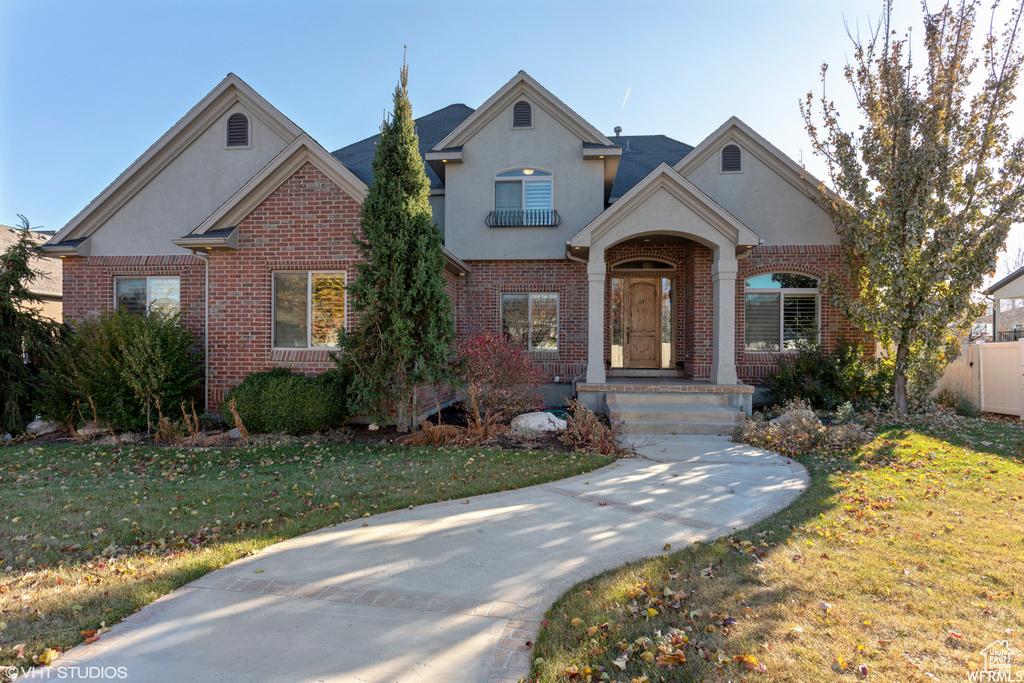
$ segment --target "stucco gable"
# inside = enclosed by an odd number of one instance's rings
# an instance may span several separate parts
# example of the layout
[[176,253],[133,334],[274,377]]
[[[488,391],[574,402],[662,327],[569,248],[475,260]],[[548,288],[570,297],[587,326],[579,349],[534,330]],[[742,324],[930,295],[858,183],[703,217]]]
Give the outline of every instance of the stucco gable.
[[[209,129],[232,111],[242,111],[249,118],[251,131],[258,126],[278,143],[271,142],[272,155],[300,135],[302,130],[234,74],[229,74],[219,84],[54,236],[45,249],[59,251],[71,241],[90,238],[144,190],[200,139],[209,134]],[[166,235],[167,240],[181,235],[176,235]],[[248,171],[245,177],[251,177],[253,171]],[[181,197],[183,203],[191,198]]]
[[696,218],[684,232],[689,236],[709,247],[732,246],[739,251],[758,244],[760,240],[758,235],[666,164],[661,164],[644,179],[572,238],[568,245],[570,249],[587,248],[599,241],[607,241],[606,236],[622,231],[619,226],[635,218],[634,224],[626,229],[629,234],[619,235],[616,239],[662,232],[679,232],[665,220],[667,216]]
[[613,154],[618,151],[615,144],[525,72],[522,70],[438,143],[433,148],[434,152],[463,145],[492,120],[510,107],[518,100],[524,98],[529,100],[533,106],[540,106],[551,116],[577,136],[583,142],[603,148],[614,148],[609,154]]

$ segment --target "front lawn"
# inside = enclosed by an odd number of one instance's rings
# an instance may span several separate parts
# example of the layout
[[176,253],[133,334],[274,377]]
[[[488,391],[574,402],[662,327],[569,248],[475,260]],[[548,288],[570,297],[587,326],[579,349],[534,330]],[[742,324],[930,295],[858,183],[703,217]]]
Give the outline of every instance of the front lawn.
[[977,680],[986,663],[981,651],[994,642],[1007,640],[1016,657],[1012,676],[1024,675],[1024,607],[1024,432],[1019,424],[937,417],[931,422],[884,428],[872,442],[845,457],[826,454],[799,458],[811,473],[811,487],[787,509],[746,530],[718,540],[613,570],[580,584],[556,602],[533,650],[537,681],[892,681]]
[[610,462],[609,458],[576,454],[460,448],[445,449],[309,444],[284,447],[191,449],[183,448],[58,446],[0,448],[0,667],[26,664],[49,648],[65,649],[83,641],[83,633],[110,625],[171,590],[241,557],[286,538],[351,519],[401,508],[547,482],[595,469]]

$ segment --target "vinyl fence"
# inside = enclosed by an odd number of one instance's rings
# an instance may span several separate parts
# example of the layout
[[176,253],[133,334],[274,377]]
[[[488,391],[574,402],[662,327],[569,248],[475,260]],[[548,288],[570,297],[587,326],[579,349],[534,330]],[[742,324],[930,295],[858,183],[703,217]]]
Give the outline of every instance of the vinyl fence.
[[1024,420],[1024,340],[1011,342],[994,342],[975,344],[980,373],[980,406],[982,411],[1019,416]]

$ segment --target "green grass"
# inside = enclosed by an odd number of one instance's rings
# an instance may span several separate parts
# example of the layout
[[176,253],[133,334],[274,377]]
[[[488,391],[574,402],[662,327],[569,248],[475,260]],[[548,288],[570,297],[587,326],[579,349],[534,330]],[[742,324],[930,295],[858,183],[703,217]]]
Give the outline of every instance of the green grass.
[[[0,448],[0,666],[26,663],[49,648],[64,649],[83,641],[82,632],[113,624],[163,594],[247,554],[289,537],[351,519],[406,507],[531,485],[588,471],[612,461],[606,457],[472,448],[408,448],[397,446],[323,446],[308,444],[288,447],[190,449],[186,448],[61,446]],[[26,659],[18,659],[19,644]]]
[[[980,651],[995,640],[1009,640],[1016,653],[1024,653],[1024,464],[1021,459],[1024,436],[1021,425],[974,420],[938,420],[887,428],[875,440],[848,456],[811,455],[798,458],[811,473],[811,487],[788,508],[752,527],[728,537],[607,572],[574,588],[553,605],[534,649],[537,681],[605,680],[618,681],[966,681],[985,667]],[[621,659],[624,649],[633,646],[626,660]],[[1024,672],[1024,655],[1015,664]]]

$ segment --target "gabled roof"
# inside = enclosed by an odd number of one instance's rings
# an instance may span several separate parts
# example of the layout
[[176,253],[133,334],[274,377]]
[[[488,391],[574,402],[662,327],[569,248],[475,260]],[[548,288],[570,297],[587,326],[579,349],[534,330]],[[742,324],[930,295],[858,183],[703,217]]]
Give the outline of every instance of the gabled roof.
[[[419,152],[423,156],[468,117],[473,113],[473,109],[463,104],[453,104],[414,120],[419,141]],[[372,163],[380,133],[337,150],[331,153],[366,185],[372,184],[373,178]],[[426,164],[426,170],[432,189],[442,188],[443,184],[430,166]]]
[[[738,219],[718,204],[693,184],[663,162],[644,179],[587,225],[567,243],[568,248],[589,248],[592,243],[610,230],[633,211],[660,190],[664,189],[699,215],[711,227],[710,237],[704,235],[702,241],[718,245],[727,244],[736,247],[738,251],[760,243],[760,237]],[[703,236],[690,235],[699,238]]]
[[[996,296],[1000,290],[1005,288],[1009,285],[1014,283],[1024,275],[1024,267],[1021,267],[988,287],[983,293],[990,296]],[[1016,287],[1010,294],[1016,294],[1020,287]]]
[[622,196],[662,163],[673,166],[693,150],[693,146],[662,135],[640,135],[626,136],[618,135],[609,139],[623,150],[621,155],[617,172],[611,194],[613,200]]
[[301,129],[257,93],[236,75],[230,72],[220,83],[62,229],[54,237],[44,249],[48,251],[66,251],[71,240],[87,238],[173,160],[210,125],[238,102],[261,117],[266,123],[285,139],[293,139],[302,133]]
[[538,105],[542,106],[546,112],[575,134],[585,143],[591,143],[603,147],[613,148],[615,144],[531,77],[525,71],[521,71],[507,83],[432,148],[434,150],[441,150],[462,145],[497,115],[520,98],[526,96]]
[[222,231],[234,227],[306,163],[311,163],[359,203],[365,198],[367,186],[332,155],[323,148],[306,133],[302,133],[202,223],[186,236],[172,241],[181,247],[196,243],[188,241],[196,237]]
[[678,162],[674,165],[674,169],[684,176],[717,153],[722,145],[731,139],[738,142],[743,149],[780,175],[784,179],[810,198],[817,200],[822,198],[822,187],[830,199],[839,200],[835,193],[737,117],[733,116]]

